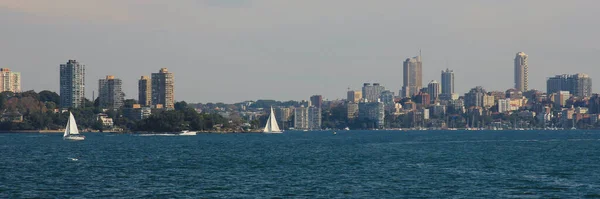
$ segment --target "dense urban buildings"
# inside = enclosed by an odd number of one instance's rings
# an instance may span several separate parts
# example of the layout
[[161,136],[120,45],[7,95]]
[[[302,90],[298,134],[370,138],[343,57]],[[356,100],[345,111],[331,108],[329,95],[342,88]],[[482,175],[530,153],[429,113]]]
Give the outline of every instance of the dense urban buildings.
[[374,128],[378,129],[383,128],[384,124],[385,114],[385,108],[383,103],[381,102],[362,102],[358,104],[358,118],[364,120],[368,121],[373,124],[370,128]]
[[519,91],[524,92],[528,90],[528,55],[527,55],[523,52],[518,52],[514,60],[514,74],[515,88]]
[[448,100],[452,99],[452,95],[455,94],[455,89],[454,78],[455,78],[453,70],[446,69],[446,70],[441,72],[441,90],[440,99],[444,100]]
[[432,101],[437,100],[439,99],[440,91],[440,85],[437,81],[433,80],[428,84],[428,94],[429,94]]
[[122,83],[121,79],[118,79],[113,76],[108,76],[104,79],[99,79],[99,103],[100,107],[105,108],[110,108],[117,109],[123,106],[124,100],[124,94],[122,91]]
[[138,103],[143,106],[148,106],[152,105],[152,83],[150,77],[146,76],[141,76],[140,80],[138,82]]
[[377,102],[380,100],[381,94],[385,89],[385,88],[378,83],[373,83],[372,85],[369,83],[364,83],[363,86],[362,91],[363,99],[365,99],[369,101],[370,102]]
[[421,56],[417,56],[415,57],[406,59],[403,64],[403,86],[401,92],[403,97],[410,97],[418,93],[422,87],[422,65]]
[[556,93],[562,91],[568,91],[575,96],[580,97],[590,97],[592,94],[592,81],[588,74],[579,73],[578,74],[570,75],[562,74],[564,75],[557,75],[553,77],[548,78],[546,82],[547,89],[547,93]]
[[314,106],[318,108],[322,108],[323,100],[322,96],[320,95],[314,95],[310,97],[310,101],[312,106]]
[[85,97],[85,65],[81,64],[75,60],[68,60],[67,64],[60,64],[60,104],[61,108],[76,108],[81,106]]
[[356,91],[352,90],[347,92],[347,101],[349,102],[358,103],[362,98],[362,92],[360,91]]
[[21,74],[18,72],[11,71],[10,69],[6,68],[0,68],[0,92],[11,91],[9,92],[17,93],[21,92]]
[[161,68],[159,73],[152,73],[151,79],[152,83],[152,89],[151,93],[152,95],[152,105],[161,105],[168,109],[174,109],[174,75],[165,68]]

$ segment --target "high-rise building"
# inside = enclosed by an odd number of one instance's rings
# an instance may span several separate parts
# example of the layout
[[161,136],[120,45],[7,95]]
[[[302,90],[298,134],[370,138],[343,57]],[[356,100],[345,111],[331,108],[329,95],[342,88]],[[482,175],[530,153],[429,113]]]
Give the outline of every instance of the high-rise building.
[[556,75],[555,77],[551,77],[547,79],[547,93],[557,93],[561,91],[568,91],[575,96],[580,97],[590,97],[592,94],[592,80],[587,74],[579,73],[578,74],[570,75],[562,74],[564,75]]
[[141,76],[140,80],[138,82],[138,100],[141,106],[148,106],[152,105],[152,83],[150,77],[146,76]]
[[433,100],[439,99],[440,91],[440,85],[437,81],[433,80],[428,84],[428,92],[432,101]]
[[570,76],[566,74],[561,74],[563,75],[555,75],[557,76],[547,78],[547,92],[548,94],[552,93],[556,93],[560,91],[570,91],[572,86],[571,85],[570,79],[569,81]]
[[478,87],[473,88],[467,93],[465,94],[464,99],[464,103],[467,108],[474,107],[483,107],[484,105],[484,96],[488,94],[487,93],[481,86],[476,86]]
[[528,90],[528,59],[528,55],[527,55],[523,52],[519,52],[518,54],[517,52],[514,62],[514,72],[515,88],[519,91],[524,92]]
[[309,128],[309,112],[307,107],[298,107],[294,109],[294,128],[300,130],[308,130]]
[[384,90],[381,94],[380,97],[380,101],[385,104],[386,110],[390,110],[394,108],[395,104],[394,97],[394,92],[392,92],[388,90]]
[[410,97],[418,93],[422,87],[422,61],[420,55],[415,57],[406,59],[403,64],[403,78],[402,97]]
[[318,108],[322,108],[323,100],[321,95],[314,95],[310,97],[310,101],[312,106],[314,106]]
[[0,68],[0,92],[11,91],[9,92],[17,93],[21,92],[21,76],[20,72],[14,72],[7,68]]
[[348,119],[352,119],[356,118],[358,114],[358,110],[359,106],[358,103],[350,102],[346,104],[347,106],[347,117]]
[[368,100],[370,102],[378,102],[380,98],[381,94],[385,89],[385,88],[378,83],[373,83],[372,85],[369,83],[364,83],[362,90],[363,98],[364,99]]
[[168,109],[174,109],[174,75],[165,68],[163,68],[157,73],[152,73],[151,82],[152,80],[152,92],[151,90],[152,98],[152,104],[157,105],[161,104]]
[[579,73],[572,76],[572,84],[573,88],[571,93],[575,96],[582,97],[591,97],[592,95],[592,80],[587,74]]
[[450,100],[455,92],[454,76],[454,72],[452,70],[446,69],[447,70],[441,72],[441,92],[440,99],[445,100]]
[[359,119],[361,119],[373,122],[374,125],[367,128],[383,128],[384,124],[385,114],[385,108],[383,103],[381,102],[362,102],[358,104],[358,110],[359,114],[358,115]]
[[75,108],[79,107],[83,104],[85,96],[85,65],[81,64],[75,60],[70,60],[65,64],[60,64],[60,106],[63,108]]
[[99,79],[99,103],[100,107],[107,108],[112,108],[117,109],[123,106],[124,100],[124,94],[122,91],[122,81],[119,79],[117,79],[113,76],[107,76],[106,79]]
[[309,107],[308,108],[308,128],[311,130],[319,130],[321,129],[322,119],[321,108],[315,106],[311,106]]
[[362,92],[360,91],[348,91],[347,94],[347,101],[350,102],[358,103],[362,97]]

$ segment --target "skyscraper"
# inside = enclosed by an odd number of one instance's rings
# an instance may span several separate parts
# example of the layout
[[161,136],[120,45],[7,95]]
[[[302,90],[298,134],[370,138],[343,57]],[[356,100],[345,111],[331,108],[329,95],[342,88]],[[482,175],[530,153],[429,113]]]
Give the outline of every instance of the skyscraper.
[[81,64],[75,60],[70,60],[65,64],[60,64],[60,106],[63,108],[76,108],[81,106],[83,102],[85,95],[85,65]]
[[155,105],[162,104],[165,108],[170,109],[174,108],[174,78],[173,73],[168,72],[167,68],[162,68],[158,73],[152,73],[151,82],[152,80],[152,92],[151,90],[152,98],[152,104]]
[[519,52],[518,54],[517,52],[514,62],[514,68],[515,76],[514,74],[515,82],[515,88],[519,91],[524,92],[528,90],[528,66],[527,62],[528,56],[523,52]]
[[418,93],[422,87],[422,61],[420,55],[415,57],[406,59],[403,65],[403,78],[402,97],[410,97]]
[[453,93],[454,94],[455,93],[454,74],[455,73],[451,70],[447,69],[444,72],[442,69],[441,76],[441,94],[440,98],[443,100],[450,100]]
[[311,105],[316,107],[318,108],[322,108],[322,106],[323,100],[321,95],[314,95],[310,97]]
[[147,76],[142,76],[139,81],[138,84],[138,99],[139,103],[143,106],[148,106],[152,105],[152,84],[151,79]]
[[438,99],[439,99],[440,91],[440,85],[437,81],[433,80],[428,84],[428,92],[432,101]]
[[122,81],[119,79],[117,79],[113,76],[107,76],[106,79],[99,79],[99,103],[100,107],[117,109],[123,106],[124,100],[124,94],[122,91]]
[[0,92],[10,91],[14,93],[17,93],[21,92],[21,74],[18,72],[14,72],[7,68],[0,68]]
[[370,102],[378,102],[380,98],[381,94],[385,89],[385,88],[378,83],[373,83],[372,85],[369,83],[364,83],[362,90],[363,98],[364,99],[368,100]]

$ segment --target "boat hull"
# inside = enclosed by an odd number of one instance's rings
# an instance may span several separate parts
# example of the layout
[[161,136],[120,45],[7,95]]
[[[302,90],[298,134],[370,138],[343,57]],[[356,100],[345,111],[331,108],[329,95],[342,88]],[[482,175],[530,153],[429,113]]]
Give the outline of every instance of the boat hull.
[[197,132],[193,131],[184,131],[181,133],[177,135],[184,136],[193,136],[197,135]]
[[67,136],[62,138],[65,140],[80,141],[85,140],[85,136]]
[[278,131],[272,132],[274,131],[269,132],[266,131],[262,133],[269,134],[279,134],[284,133],[282,131]]

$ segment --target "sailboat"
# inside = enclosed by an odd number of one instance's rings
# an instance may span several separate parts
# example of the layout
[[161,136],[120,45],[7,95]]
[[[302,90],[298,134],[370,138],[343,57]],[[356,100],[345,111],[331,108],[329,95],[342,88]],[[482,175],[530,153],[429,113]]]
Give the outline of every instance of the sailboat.
[[282,131],[280,130],[276,120],[274,112],[272,107],[271,106],[270,115],[267,121],[267,122],[263,131],[265,133],[282,133]]
[[84,140],[85,138],[86,137],[80,134],[79,133],[75,119],[72,113],[70,112],[69,120],[68,120],[63,138],[65,140]]

